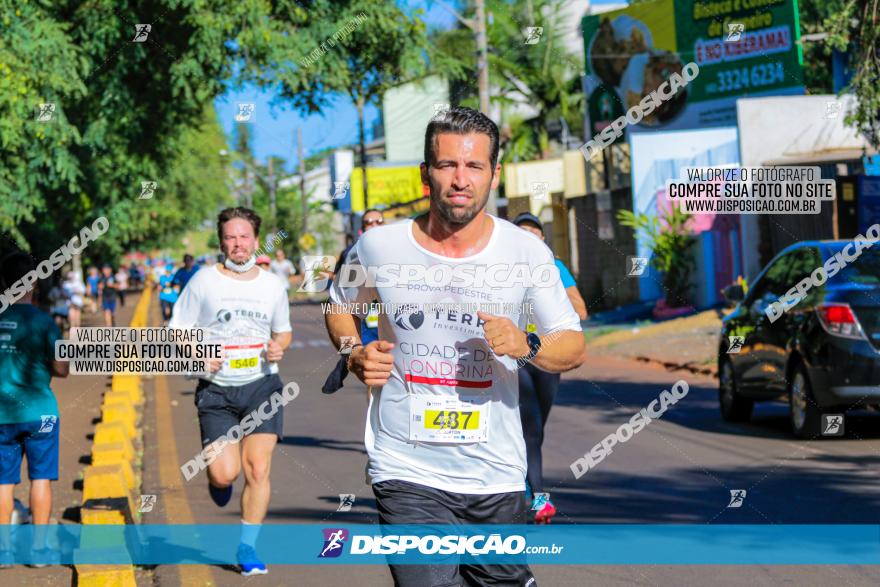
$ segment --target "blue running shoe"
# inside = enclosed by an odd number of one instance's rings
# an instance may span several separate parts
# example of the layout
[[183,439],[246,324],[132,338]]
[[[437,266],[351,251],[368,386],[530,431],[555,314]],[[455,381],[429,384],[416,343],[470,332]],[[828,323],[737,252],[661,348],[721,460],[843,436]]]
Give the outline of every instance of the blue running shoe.
[[241,576],[264,575],[268,573],[266,566],[257,557],[254,548],[245,544],[240,544],[237,553],[237,557],[241,570]]
[[34,568],[43,568],[50,565],[60,565],[60,553],[56,550],[48,548],[41,549],[32,550],[32,563],[27,566]]
[[230,500],[233,494],[233,486],[229,485],[228,487],[222,488],[215,487],[209,481],[209,493],[211,498],[217,506],[224,507]]

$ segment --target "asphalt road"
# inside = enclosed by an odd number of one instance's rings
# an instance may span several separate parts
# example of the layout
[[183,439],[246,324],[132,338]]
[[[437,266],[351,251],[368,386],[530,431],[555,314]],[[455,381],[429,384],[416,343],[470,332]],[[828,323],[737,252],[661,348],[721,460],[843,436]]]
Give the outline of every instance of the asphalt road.
[[[546,484],[559,511],[555,524],[649,523],[736,524],[878,523],[880,490],[876,468],[880,455],[880,415],[848,418],[846,438],[802,443],[788,433],[785,405],[760,405],[750,424],[725,424],[719,418],[714,380],[682,372],[673,373],[629,360],[598,356],[576,371],[566,374],[547,428],[544,450]],[[320,385],[338,357],[327,341],[319,305],[293,306],[294,342],[281,364],[281,380],[297,382],[303,391],[285,410],[285,438],[276,451],[272,469],[272,498],[266,523],[376,523],[375,503],[363,476],[366,457],[363,446],[365,387],[353,379],[333,397],[320,394]],[[204,473],[186,483],[179,473],[179,465],[200,450],[192,381],[170,376],[149,381],[143,493],[158,494],[157,508],[145,517],[145,523],[238,523],[242,479],[236,483],[234,500],[225,508],[217,508],[208,497]],[[880,577],[877,567],[829,566],[544,566],[534,568],[540,585],[778,585],[875,585]],[[391,585],[390,575],[383,566],[302,567],[270,565],[268,576],[246,579],[230,568],[185,565],[156,567],[155,580],[159,586],[260,584],[266,586]],[[689,383],[689,394],[580,479],[575,480],[568,465],[681,378]],[[351,512],[336,513],[340,493],[357,495]],[[747,490],[742,507],[728,508],[731,490]]]

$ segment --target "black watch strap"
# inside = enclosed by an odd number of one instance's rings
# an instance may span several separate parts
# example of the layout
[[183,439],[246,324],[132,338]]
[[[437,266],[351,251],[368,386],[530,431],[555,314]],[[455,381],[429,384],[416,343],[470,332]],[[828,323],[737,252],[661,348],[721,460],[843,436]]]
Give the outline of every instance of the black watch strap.
[[528,354],[518,359],[518,362],[525,363],[531,361],[538,353],[541,347],[541,339],[536,333],[530,332],[526,332],[527,343],[530,350]]

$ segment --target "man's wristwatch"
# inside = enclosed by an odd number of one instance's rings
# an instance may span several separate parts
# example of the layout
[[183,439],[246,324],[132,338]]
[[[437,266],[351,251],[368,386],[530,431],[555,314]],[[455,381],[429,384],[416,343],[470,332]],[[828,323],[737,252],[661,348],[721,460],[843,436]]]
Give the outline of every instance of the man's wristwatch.
[[530,351],[527,355],[521,357],[516,361],[523,363],[528,362],[537,355],[541,347],[541,339],[535,332],[525,332],[527,341]]

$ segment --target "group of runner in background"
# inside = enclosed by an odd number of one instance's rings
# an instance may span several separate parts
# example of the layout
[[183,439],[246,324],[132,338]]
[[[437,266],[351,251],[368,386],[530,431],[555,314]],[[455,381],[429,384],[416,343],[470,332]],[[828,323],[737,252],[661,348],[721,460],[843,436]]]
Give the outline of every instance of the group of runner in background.
[[[431,211],[427,215],[383,228],[386,219],[379,209],[364,212],[358,240],[343,251],[333,273],[357,266],[370,268],[404,260],[427,265],[447,259],[485,264],[512,261],[533,266],[555,261],[561,279],[551,287],[511,287],[499,297],[513,307],[531,303],[531,313],[508,317],[481,312],[458,331],[418,331],[418,324],[368,311],[361,315],[332,312],[325,316],[329,337],[345,357],[346,367],[368,386],[368,469],[381,523],[521,523],[528,510],[534,523],[549,523],[557,512],[543,484],[541,451],[546,423],[559,386],[561,372],[577,367],[584,358],[580,323],[588,314],[570,271],[545,247],[543,222],[528,212],[506,222],[485,213],[489,191],[497,182],[498,127],[477,111],[459,107],[428,127],[423,173],[431,189]],[[19,482],[23,455],[27,457],[32,520],[37,524],[48,524],[51,508],[51,481],[58,479],[59,411],[49,384],[52,376],[67,377],[67,363],[54,361],[54,344],[65,326],[81,326],[83,308],[94,314],[100,305],[105,326],[114,326],[117,304],[124,305],[126,290],[155,286],[166,326],[174,328],[206,327],[230,353],[201,374],[195,396],[203,447],[226,440],[225,434],[282,389],[277,366],[292,341],[289,292],[296,269],[283,251],[257,256],[261,220],[252,210],[238,207],[221,211],[217,225],[223,257],[200,268],[191,254],[184,255],[182,268],[163,258],[114,270],[110,264],[88,267],[86,280],[70,269],[50,290],[51,315],[33,305],[36,289],[4,311],[0,323],[0,384],[0,526],[10,523],[14,509],[13,488]],[[242,575],[265,574],[267,568],[256,555],[255,542],[270,502],[269,475],[274,447],[283,433],[283,409],[242,435],[241,443],[224,444],[207,470],[208,494],[221,508],[231,500],[233,482],[244,472],[239,559]],[[499,372],[484,382],[433,379],[402,372],[393,348],[422,341],[458,348],[471,353],[492,351]],[[425,572],[454,584],[465,576],[473,585],[489,585],[488,576],[518,584],[535,583],[527,565],[473,565],[448,570],[442,565],[391,565],[396,585],[420,586]],[[329,299],[341,308],[414,301],[418,296],[392,288],[343,287],[334,281]],[[414,420],[426,397],[449,396],[454,415],[486,411],[454,441],[446,434],[453,425],[428,426],[427,416]],[[35,267],[31,256],[16,252],[0,261],[0,285],[5,290]],[[54,564],[42,534],[34,533],[35,564]],[[10,566],[14,560],[7,534],[0,533],[0,568]],[[467,392],[470,387],[488,390],[492,412],[479,392]],[[550,344],[540,340],[551,332],[558,334]],[[343,338],[358,340],[343,351]],[[427,423],[414,431],[410,420]]]

